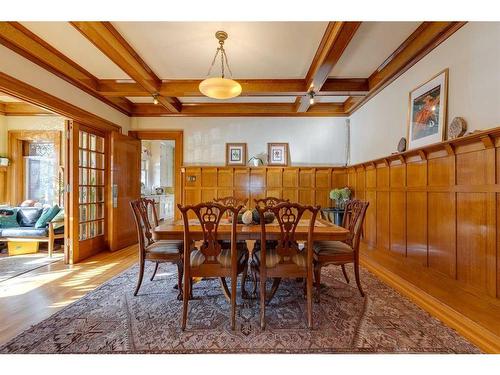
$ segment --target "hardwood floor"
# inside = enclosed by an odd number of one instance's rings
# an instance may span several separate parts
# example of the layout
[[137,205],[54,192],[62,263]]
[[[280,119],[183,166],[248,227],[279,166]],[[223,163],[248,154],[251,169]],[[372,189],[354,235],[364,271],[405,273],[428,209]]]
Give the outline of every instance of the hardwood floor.
[[6,342],[31,326],[47,318],[59,310],[76,300],[114,276],[128,268],[137,261],[137,249],[135,245],[115,252],[105,252],[97,254],[75,265],[66,265],[62,262],[53,263],[0,283],[0,345]]
[[500,303],[498,299],[486,297],[470,289],[458,282],[436,272],[430,273],[423,273],[420,265],[416,264],[407,265],[384,250],[375,249],[365,243],[361,243],[360,250],[361,265],[373,273],[386,284],[403,294],[425,310],[455,330],[488,353],[500,353],[500,347]]

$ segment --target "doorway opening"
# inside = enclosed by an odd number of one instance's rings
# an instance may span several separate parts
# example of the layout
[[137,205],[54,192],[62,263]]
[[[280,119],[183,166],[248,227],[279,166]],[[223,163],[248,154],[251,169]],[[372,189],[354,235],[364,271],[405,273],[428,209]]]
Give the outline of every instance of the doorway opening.
[[175,152],[175,141],[171,140],[141,140],[141,197],[149,198],[155,201],[156,211],[160,220],[171,220],[174,218],[175,172],[174,158]]
[[181,170],[183,159],[183,130],[169,131],[155,131],[146,130],[142,131],[130,131],[129,135],[141,140],[141,171],[140,175],[141,183],[141,196],[155,200],[158,215],[160,220],[172,220],[180,218],[179,213],[175,208],[177,203],[181,201]]
[[0,169],[0,281],[8,279],[53,262],[68,258],[65,242],[65,227],[66,207],[64,194],[66,157],[65,148],[65,118],[57,114],[36,106],[10,95],[0,93]]

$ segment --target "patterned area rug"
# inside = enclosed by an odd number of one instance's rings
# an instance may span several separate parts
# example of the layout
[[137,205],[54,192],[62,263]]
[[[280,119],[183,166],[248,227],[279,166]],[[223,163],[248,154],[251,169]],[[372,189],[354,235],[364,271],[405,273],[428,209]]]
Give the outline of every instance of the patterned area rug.
[[[360,353],[479,353],[478,349],[463,338],[395,291],[382,283],[366,270],[362,270],[362,280],[367,297],[361,298],[355,285],[345,284],[339,268],[333,267],[324,269],[322,280],[325,284],[322,291],[320,304],[314,304],[314,330],[307,329],[302,284],[294,280],[284,281],[266,311],[267,328],[262,332],[259,327],[259,306],[256,300],[240,300],[237,314],[237,330],[231,331],[229,321],[229,306],[222,294],[218,280],[202,280],[194,285],[194,300],[190,301],[187,330],[183,333],[180,328],[181,302],[176,300],[176,275],[174,266],[161,265],[161,273],[153,281],[145,280],[137,297],[132,297],[137,275],[136,265],[47,319],[29,329],[0,348],[1,353]],[[146,275],[153,271],[150,265]]]
[[51,259],[49,258],[46,253],[39,253],[35,254],[31,254],[10,256],[0,256],[0,282],[7,280],[43,266],[60,260],[64,257],[62,253],[54,253]]

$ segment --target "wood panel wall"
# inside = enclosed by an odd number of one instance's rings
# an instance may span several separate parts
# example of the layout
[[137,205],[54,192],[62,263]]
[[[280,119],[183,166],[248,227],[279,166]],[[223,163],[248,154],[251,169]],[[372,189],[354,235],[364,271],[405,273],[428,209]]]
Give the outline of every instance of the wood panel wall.
[[435,272],[457,281],[457,285],[481,295],[500,299],[500,266],[498,233],[500,229],[500,143],[498,129],[488,133],[484,132],[461,139],[365,163],[348,168],[348,184],[354,191],[355,196],[370,202],[365,222],[364,241],[376,250],[367,255],[374,256],[379,252],[389,255],[402,265],[421,265],[424,272],[410,282],[418,286],[426,282],[425,273]]
[[4,167],[0,166],[0,204],[4,204],[8,202],[7,193],[7,167],[3,166]]
[[209,166],[195,167],[182,167],[183,192],[182,199],[182,204],[194,204],[227,196],[235,196],[242,199],[249,199],[249,205],[253,207],[253,200],[269,196],[287,199],[304,204],[330,207],[329,193],[332,188],[347,186],[347,174],[345,169],[341,167],[218,167]]

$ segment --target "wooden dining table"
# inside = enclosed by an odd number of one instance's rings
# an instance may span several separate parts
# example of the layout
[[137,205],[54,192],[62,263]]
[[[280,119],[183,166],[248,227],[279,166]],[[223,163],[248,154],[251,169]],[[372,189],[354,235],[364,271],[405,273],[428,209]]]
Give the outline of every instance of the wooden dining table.
[[[348,230],[323,219],[317,218],[315,222],[315,226],[313,236],[313,241],[342,241],[347,239],[349,232]],[[182,220],[163,222],[153,229],[152,235],[154,240],[184,240],[184,225]],[[237,240],[253,241],[261,239],[261,224],[255,224],[251,225],[237,224]],[[223,218],[218,228],[217,240],[230,240],[232,226],[229,220]],[[296,229],[295,236],[296,241],[303,242],[307,241],[309,226],[309,219],[302,219]],[[197,219],[191,219],[189,222],[191,240],[198,241],[203,239],[203,234],[202,229]],[[275,220],[273,223],[266,224],[266,240],[279,240],[281,236],[279,226]],[[257,271],[250,258],[250,268],[253,275],[254,285],[252,296],[256,299],[256,294],[257,280],[256,275]],[[272,298],[279,282],[273,283],[273,287],[269,298]],[[242,294],[246,299],[248,296],[242,283]],[[222,284],[222,290],[225,291],[226,298],[229,298],[227,292],[227,288]],[[248,248],[249,252],[253,253],[253,246]]]
[[[313,237],[314,241],[344,241],[350,232],[346,229],[320,218],[316,219]],[[183,240],[184,232],[184,226],[182,220],[171,221],[163,222],[153,229],[153,240]],[[237,224],[237,240],[260,240],[261,236],[261,224],[248,225]],[[309,226],[309,219],[302,219],[297,228],[295,237],[297,241],[307,241]],[[219,225],[218,232],[218,240],[229,240],[231,237],[231,224],[227,219],[223,219]],[[202,240],[203,236],[202,229],[197,220],[193,219],[189,221],[191,240]],[[269,240],[276,240],[280,238],[280,228],[276,221],[266,225],[266,238]]]

